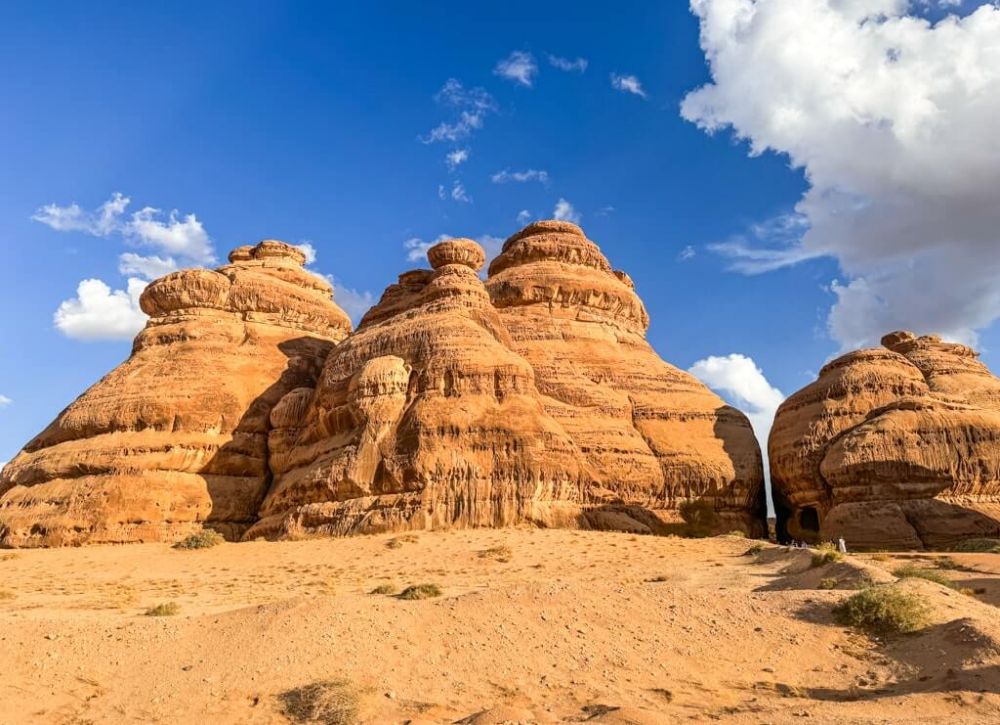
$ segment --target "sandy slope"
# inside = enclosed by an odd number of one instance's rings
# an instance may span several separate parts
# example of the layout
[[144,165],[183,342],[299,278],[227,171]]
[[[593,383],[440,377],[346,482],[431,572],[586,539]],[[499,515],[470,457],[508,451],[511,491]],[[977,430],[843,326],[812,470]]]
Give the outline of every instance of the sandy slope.
[[[205,551],[175,551],[161,544],[0,553],[0,722],[201,722],[284,723],[282,694],[321,680],[342,680],[359,701],[360,717],[365,722],[560,722],[669,722],[719,720],[730,722],[1000,722],[1000,610],[986,602],[1000,603],[1000,556],[953,555],[975,571],[947,572],[962,584],[986,590],[976,599],[923,581],[907,581],[903,586],[921,591],[935,607],[934,624],[924,632],[883,644],[831,624],[830,607],[849,593],[814,589],[820,577],[835,576],[846,582],[866,568],[885,579],[896,562],[857,557],[826,572],[806,571],[808,554],[775,549],[756,557],[742,556],[749,542],[727,537],[705,540],[629,536],[625,534],[522,529],[421,533],[408,541],[389,536],[279,543],[228,544]],[[408,584],[435,582],[445,591],[441,599],[407,601],[367,593],[381,583]],[[143,617],[146,608],[169,600],[180,604],[179,616]]]

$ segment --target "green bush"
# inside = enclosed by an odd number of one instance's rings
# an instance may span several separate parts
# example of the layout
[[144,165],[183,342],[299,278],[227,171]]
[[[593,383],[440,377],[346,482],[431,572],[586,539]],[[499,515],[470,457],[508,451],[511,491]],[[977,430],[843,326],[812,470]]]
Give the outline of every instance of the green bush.
[[711,501],[703,499],[686,500],[681,503],[678,509],[680,516],[687,525],[687,535],[700,538],[710,535],[715,529],[718,524],[718,516]]
[[919,567],[913,564],[907,564],[893,570],[894,575],[900,578],[918,578],[933,582],[952,589],[956,588],[956,584],[939,571]]
[[812,555],[812,567],[817,567],[836,562],[841,561],[843,556],[832,542],[823,542],[817,546]]
[[960,542],[953,546],[952,550],[956,552],[987,553],[1000,553],[1000,539],[994,538],[975,538]]
[[209,529],[204,529],[188,536],[184,539],[174,544],[173,548],[189,550],[211,548],[220,544],[225,543],[225,538],[217,532]]
[[167,602],[156,605],[145,612],[146,616],[160,617],[165,616],[172,616],[177,615],[180,611],[180,606],[175,602]]
[[819,582],[818,587],[820,589],[827,590],[831,590],[836,588],[838,584],[838,580],[835,578],[824,578]]
[[420,584],[407,587],[398,596],[399,599],[406,600],[419,600],[437,597],[442,595],[442,590],[435,584]]
[[855,627],[875,634],[884,635],[900,634],[915,631],[925,626],[928,620],[928,607],[914,594],[886,586],[878,586],[865,589],[849,597],[833,609],[834,620],[842,625]]

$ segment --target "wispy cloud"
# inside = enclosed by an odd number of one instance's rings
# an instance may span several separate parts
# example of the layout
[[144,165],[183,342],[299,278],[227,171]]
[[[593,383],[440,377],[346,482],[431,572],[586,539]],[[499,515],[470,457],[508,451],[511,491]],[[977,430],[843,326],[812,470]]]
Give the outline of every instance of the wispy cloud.
[[452,120],[442,122],[430,131],[426,136],[420,137],[421,142],[428,144],[445,141],[454,142],[468,137],[474,131],[483,127],[485,117],[497,110],[497,103],[488,92],[478,87],[466,88],[456,79],[450,78],[433,98],[437,103],[453,110],[456,115]]
[[470,148],[457,148],[446,154],[445,161],[448,168],[453,171],[460,165],[468,160],[471,152]]
[[494,70],[494,74],[523,86],[532,88],[534,78],[538,71],[537,63],[531,54],[523,51],[513,51],[508,57],[498,62]]
[[696,252],[695,248],[691,245],[687,245],[679,252],[677,256],[677,260],[681,262],[688,261],[696,256]]
[[548,58],[550,65],[564,71],[577,71],[581,73],[585,72],[588,66],[588,62],[586,58],[578,57],[574,60],[572,60],[562,57],[549,54]]
[[529,169],[522,171],[511,171],[506,169],[495,173],[491,177],[491,182],[498,184],[502,184],[510,182],[523,183],[532,181],[536,181],[546,185],[550,179],[548,172],[544,170]]
[[516,219],[519,224],[524,225],[528,224],[532,219],[533,217],[530,211],[526,209],[522,209],[517,215]]
[[748,275],[757,275],[797,264],[803,261],[821,256],[816,252],[805,249],[801,244],[802,237],[809,229],[809,218],[797,213],[788,213],[779,215],[760,223],[751,224],[745,233],[725,241],[708,245],[708,250],[732,260],[726,269]]
[[581,215],[569,201],[560,197],[555,206],[553,212],[553,218],[557,220],[562,220],[574,223],[579,224],[581,220]]
[[636,95],[645,99],[647,95],[640,82],[636,76],[611,73],[610,78],[612,87],[620,91]]
[[455,201],[466,203],[472,203],[471,197],[469,197],[463,184],[458,181],[454,181],[450,194],[451,198]]
[[12,405],[14,401],[9,397],[5,395],[0,394],[0,408],[6,407]]

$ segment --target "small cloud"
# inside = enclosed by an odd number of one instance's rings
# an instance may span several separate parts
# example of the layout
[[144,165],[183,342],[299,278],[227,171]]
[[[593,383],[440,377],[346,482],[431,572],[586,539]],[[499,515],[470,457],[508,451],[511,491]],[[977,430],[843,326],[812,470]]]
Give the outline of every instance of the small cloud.
[[695,248],[691,245],[686,245],[680,252],[677,256],[677,260],[681,262],[687,261],[691,259],[696,256],[696,252]]
[[529,53],[521,51],[513,51],[506,59],[499,61],[494,70],[494,74],[526,87],[532,87],[534,77],[538,71],[538,66],[533,56]]
[[646,99],[647,95],[638,78],[633,75],[623,75],[615,73],[611,73],[610,77],[612,87],[620,91],[636,95]]
[[491,95],[482,88],[467,89],[457,80],[453,78],[448,80],[434,98],[437,103],[453,109],[458,115],[451,121],[444,121],[430,131],[427,136],[420,137],[421,142],[427,144],[446,141],[454,142],[467,137],[474,131],[482,128],[486,116],[497,110],[497,104]]
[[616,207],[610,205],[606,205],[597,211],[596,214],[603,217],[608,216],[616,211]]
[[476,240],[483,248],[486,254],[486,262],[483,269],[484,275],[490,262],[501,253],[504,242],[503,238],[487,234],[479,236]]
[[442,234],[429,241],[424,241],[422,238],[416,237],[411,238],[405,241],[403,245],[407,252],[407,259],[412,262],[426,260],[426,253],[429,248],[441,241],[454,237],[448,234]]
[[516,219],[519,224],[526,225],[531,221],[533,217],[530,211],[526,209],[522,209],[517,215]]
[[366,290],[358,291],[345,285],[332,276],[326,276],[334,288],[334,300],[338,306],[346,312],[356,326],[367,311],[375,304],[376,300],[372,292]]
[[561,220],[579,224],[581,220],[581,215],[568,200],[560,197],[555,206],[553,212],[553,218],[556,220]]
[[[0,394],[0,408],[9,406],[13,404],[13,400],[9,397],[5,395]],[[2,468],[3,463],[0,463],[0,468]]]
[[467,161],[470,155],[470,149],[466,148],[459,149],[455,149],[447,154],[445,158],[446,164],[450,170],[453,170],[466,161]]
[[506,169],[495,173],[491,177],[492,183],[501,184],[510,182],[523,183],[533,181],[537,181],[546,185],[549,181],[549,176],[547,171],[543,170],[528,169],[523,171],[510,171]]
[[585,72],[588,66],[588,62],[586,58],[579,57],[574,60],[570,60],[566,58],[548,54],[549,63],[554,67],[564,71],[577,71],[581,73]]
[[313,244],[309,240],[293,246],[294,246],[300,250],[306,257],[305,264],[310,265],[315,263],[317,259],[317,253]]
[[180,268],[173,257],[162,258],[158,256],[144,256],[133,253],[124,253],[119,256],[118,270],[124,276],[138,275],[147,280],[153,280],[176,271]]
[[57,329],[68,337],[81,340],[130,340],[144,327],[147,317],[139,308],[139,298],[147,283],[141,279],[131,278],[127,282],[127,290],[113,290],[104,282],[98,279],[85,279],[79,283],[76,297],[62,302],[52,318]]
[[455,181],[451,190],[450,195],[453,200],[465,203],[471,203],[472,199],[467,194],[463,184],[459,181]]
[[443,200],[447,198],[447,193],[444,185],[440,184],[438,186],[438,193],[437,191],[438,198]]

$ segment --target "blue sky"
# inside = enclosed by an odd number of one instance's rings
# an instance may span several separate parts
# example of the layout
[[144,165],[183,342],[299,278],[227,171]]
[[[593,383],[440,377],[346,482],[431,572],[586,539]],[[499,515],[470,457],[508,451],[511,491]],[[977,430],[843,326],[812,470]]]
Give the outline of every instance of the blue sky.
[[[810,190],[850,190],[851,211],[863,207],[882,218],[912,218],[874,191],[897,183],[866,175],[864,158],[845,170],[815,131],[774,121],[770,89],[752,80],[779,77],[789,69],[728,37],[706,46],[719,65],[709,65],[698,32],[724,27],[723,2],[699,0],[694,12],[683,2],[556,3],[269,3],[5,3],[0,10],[0,233],[5,251],[0,273],[0,461],[7,460],[79,393],[129,354],[129,339],[80,339],[79,328],[58,329],[52,316],[85,279],[99,279],[116,291],[141,274],[119,272],[123,253],[204,263],[190,245],[192,232],[220,258],[232,247],[270,237],[314,246],[317,271],[334,276],[343,302],[379,294],[399,273],[420,263],[407,259],[412,247],[443,234],[501,240],[523,225],[518,218],[549,218],[557,207],[580,222],[615,265],[631,274],[652,318],[649,340],[666,360],[685,368],[712,356],[742,355],[753,361],[712,380],[734,403],[768,407],[753,368],[786,395],[807,383],[827,358],[872,332],[849,323],[859,319],[972,337],[994,369],[998,313],[988,278],[964,293],[948,286],[942,268],[973,282],[981,261],[996,257],[996,238],[980,232],[992,219],[974,190],[947,195],[935,219],[977,203],[983,211],[954,235],[928,223],[924,240],[889,224],[873,242],[849,229],[823,227],[831,209],[808,201]],[[909,48],[886,21],[887,69],[905,82],[909,59],[930,52],[944,64],[955,42],[993,63],[992,5],[858,0],[891,20],[937,21],[954,12],[960,38],[919,25],[924,42]],[[920,209],[928,189],[909,188],[910,169],[932,162],[902,140],[880,168],[896,169],[903,200]],[[945,146],[989,115],[976,99],[949,95],[951,127],[935,127]],[[751,28],[765,41],[785,23],[811,22],[809,13],[779,14],[789,0],[771,0],[776,12]],[[996,134],[983,134],[985,148],[969,163],[982,189],[996,170]],[[131,201],[112,226],[101,231],[92,213],[118,192]],[[814,87],[840,88],[805,76],[782,84],[800,93],[779,102],[809,108]],[[871,111],[903,139],[914,103]],[[883,239],[901,241],[875,260],[844,241],[857,238],[869,249]],[[689,93],[714,81],[718,91],[708,104],[681,104]],[[830,18],[826,0],[795,0],[813,8],[820,32]],[[844,155],[863,148],[869,137],[845,136]],[[828,49],[838,57],[871,57],[850,45]],[[956,270],[932,261],[941,252],[964,263]],[[467,150],[467,159],[450,169],[447,154]],[[987,91],[994,87],[1000,68],[987,67]],[[936,94],[914,82],[913,99]],[[430,143],[434,130],[460,138]],[[791,26],[788,39],[811,30]],[[864,308],[877,296],[878,312]]]

